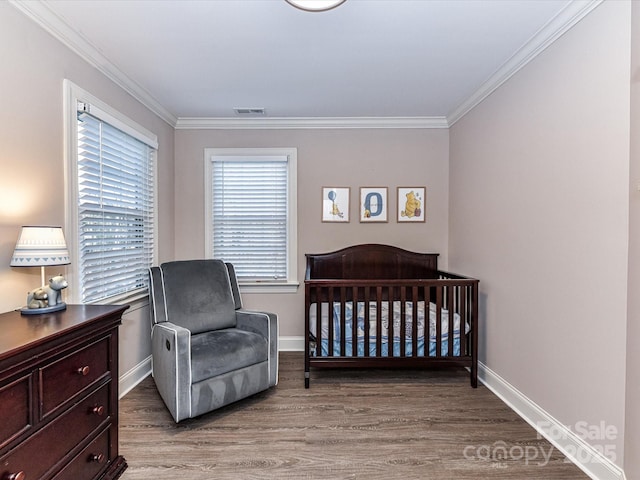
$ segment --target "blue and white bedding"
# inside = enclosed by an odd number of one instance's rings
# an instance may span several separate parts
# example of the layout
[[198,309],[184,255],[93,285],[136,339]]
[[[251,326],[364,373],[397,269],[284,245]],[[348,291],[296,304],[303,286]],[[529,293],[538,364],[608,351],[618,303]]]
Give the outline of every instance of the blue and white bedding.
[[[405,356],[413,356],[413,302],[405,302],[405,332],[404,339],[400,336],[401,320],[401,301],[393,301],[391,317],[389,310],[389,302],[381,302],[381,311],[382,329],[380,336],[382,341],[381,356],[389,356],[389,329],[390,317],[393,325],[392,357],[399,357],[403,339],[405,343]],[[364,331],[365,327],[365,302],[356,302],[357,331],[357,345],[354,353],[352,329],[353,325],[353,302],[345,302],[345,356],[365,357]],[[329,328],[328,311],[329,303],[321,303],[321,338],[316,340],[320,348],[316,355],[321,356],[329,356]],[[418,309],[417,316],[418,325],[417,334],[417,356],[426,356],[425,351],[425,301],[415,303]],[[369,356],[377,356],[377,311],[375,302],[369,302]],[[428,356],[435,357],[437,350],[436,330],[437,314],[437,305],[431,302],[429,306],[429,327]],[[341,321],[340,302],[333,302],[333,356],[340,355]],[[449,343],[449,310],[442,308],[441,313],[441,335],[440,356],[448,356]],[[453,355],[460,356],[460,315],[454,312]],[[313,303],[310,308],[310,332],[315,336],[317,332],[316,326],[317,306]],[[465,334],[469,332],[469,325],[465,323]]]

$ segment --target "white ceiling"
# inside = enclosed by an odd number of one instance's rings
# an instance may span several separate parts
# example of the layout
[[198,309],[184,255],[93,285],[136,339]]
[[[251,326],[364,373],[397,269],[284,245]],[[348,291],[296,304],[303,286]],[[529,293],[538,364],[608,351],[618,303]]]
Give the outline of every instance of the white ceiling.
[[26,12],[172,123],[186,117],[235,118],[234,107],[264,107],[267,117],[344,118],[360,117],[443,118],[450,123],[475,104],[599,3],[592,0],[351,0],[328,12],[303,12],[280,0],[50,0],[34,5],[14,5]]

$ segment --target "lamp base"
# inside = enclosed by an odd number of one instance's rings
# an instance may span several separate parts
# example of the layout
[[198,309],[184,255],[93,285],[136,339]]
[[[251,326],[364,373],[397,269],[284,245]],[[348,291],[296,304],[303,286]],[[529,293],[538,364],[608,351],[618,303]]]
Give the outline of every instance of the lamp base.
[[34,315],[50,313],[58,311],[65,310],[67,306],[66,303],[63,302],[56,305],[39,308],[33,308],[33,309],[26,307],[21,308],[20,311],[22,315]]

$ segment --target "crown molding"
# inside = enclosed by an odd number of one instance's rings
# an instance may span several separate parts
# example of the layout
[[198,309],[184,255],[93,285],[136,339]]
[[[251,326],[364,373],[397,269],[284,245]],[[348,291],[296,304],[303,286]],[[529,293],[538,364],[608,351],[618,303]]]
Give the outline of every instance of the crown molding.
[[436,129],[449,127],[445,117],[277,117],[255,118],[215,118],[193,117],[179,117],[174,128],[179,129],[363,129],[368,128],[375,129],[391,128],[403,129]]
[[377,128],[448,128],[457,122],[561,36],[601,4],[605,0],[573,0],[541,29],[488,79],[480,88],[445,117],[289,117],[267,118],[237,118],[177,117],[170,112],[142,87],[126,75],[103,55],[85,38],[73,29],[49,7],[47,0],[37,1],[9,0],[10,3],[139,101],[175,129],[320,129]]
[[508,60],[471,96],[447,115],[447,123],[452,126],[509,79],[587,15],[601,4],[605,0],[573,0],[553,18],[534,34],[531,39]]
[[59,16],[51,9],[46,1],[40,1],[8,0],[11,4],[86,61],[93,66],[171,126],[175,126],[177,118],[165,108],[142,87],[126,75],[103,55],[85,38],[73,29]]

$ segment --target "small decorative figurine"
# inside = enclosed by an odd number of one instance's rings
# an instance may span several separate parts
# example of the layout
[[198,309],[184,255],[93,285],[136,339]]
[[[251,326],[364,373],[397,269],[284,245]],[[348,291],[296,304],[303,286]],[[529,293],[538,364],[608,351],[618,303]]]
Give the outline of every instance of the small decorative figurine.
[[31,309],[42,308],[49,306],[47,301],[48,295],[41,286],[40,288],[28,292],[27,299],[27,308]]
[[62,274],[49,278],[48,284],[28,292],[27,297],[27,306],[21,309],[21,312],[25,314],[33,314],[53,312],[66,309],[66,304],[62,301],[61,290],[68,288],[68,283]]
[[48,285],[42,287],[42,288],[48,296],[47,300],[48,306],[54,306],[62,303],[61,291],[69,286],[65,278],[61,275],[57,275],[49,279]]

